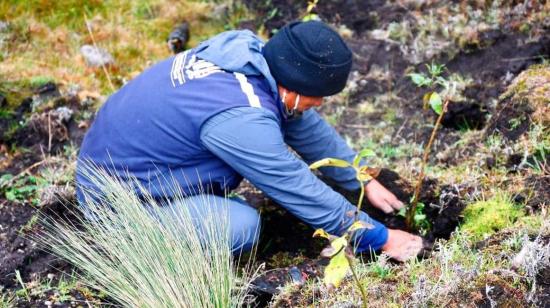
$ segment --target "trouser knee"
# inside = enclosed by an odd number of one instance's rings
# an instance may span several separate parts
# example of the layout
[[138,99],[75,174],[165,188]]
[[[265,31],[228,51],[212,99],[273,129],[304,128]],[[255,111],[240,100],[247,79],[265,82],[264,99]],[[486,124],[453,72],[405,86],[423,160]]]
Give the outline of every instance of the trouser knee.
[[247,204],[242,204],[245,202],[238,202],[241,204],[232,204],[230,211],[230,231],[232,238],[232,249],[233,253],[238,253],[251,250],[252,248],[257,242],[259,238],[261,222],[260,217],[256,209],[253,208]]

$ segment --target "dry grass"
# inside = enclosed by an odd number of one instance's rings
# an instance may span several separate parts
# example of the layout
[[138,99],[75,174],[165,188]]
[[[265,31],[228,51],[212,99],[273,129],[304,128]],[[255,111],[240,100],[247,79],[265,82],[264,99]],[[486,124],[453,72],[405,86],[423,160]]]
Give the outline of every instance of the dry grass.
[[83,44],[93,44],[85,22],[85,15],[90,22],[90,26],[98,46],[112,54],[116,63],[107,68],[117,87],[153,63],[170,55],[166,42],[166,38],[175,25],[185,21],[190,22],[191,38],[188,46],[193,46],[204,39],[225,29],[232,26],[247,14],[244,8],[230,1],[217,2],[192,1],[140,0],[104,1],[64,0],[60,1],[46,0],[22,1],[9,0],[0,2],[0,20],[8,23],[7,29],[1,31],[0,41],[2,66],[0,66],[0,79],[6,82],[30,79],[37,76],[45,76],[64,84],[77,84],[89,91],[99,91],[103,94],[109,94],[111,90],[101,68],[88,68],[79,50]]

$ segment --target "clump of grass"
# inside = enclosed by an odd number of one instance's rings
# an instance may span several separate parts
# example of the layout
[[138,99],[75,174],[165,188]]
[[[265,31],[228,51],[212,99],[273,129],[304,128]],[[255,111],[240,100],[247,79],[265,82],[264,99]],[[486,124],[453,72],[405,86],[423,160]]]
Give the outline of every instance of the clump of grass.
[[461,230],[471,234],[472,237],[478,239],[496,232],[512,225],[519,218],[524,216],[525,214],[521,207],[513,202],[511,197],[507,194],[503,192],[499,192],[491,198],[486,200],[480,200],[469,205],[465,209],[463,213],[464,217],[464,222],[461,226]]
[[[100,193],[88,192],[86,218],[81,215],[69,222],[60,222],[46,217],[42,219],[46,232],[36,240],[54,254],[69,261],[84,273],[80,278],[88,286],[104,293],[118,304],[127,307],[239,307],[244,304],[249,277],[246,268],[243,277],[238,276],[233,257],[226,215],[209,215],[198,222],[191,219],[190,209],[196,205],[186,201],[181,192],[174,188],[177,197],[171,202],[181,202],[185,205],[177,211],[170,211],[170,205],[161,210],[158,202],[134,179],[123,181],[96,167],[84,168],[83,174],[98,187]],[[139,199],[134,187],[143,194],[145,202]],[[200,206],[213,204],[206,202]]]

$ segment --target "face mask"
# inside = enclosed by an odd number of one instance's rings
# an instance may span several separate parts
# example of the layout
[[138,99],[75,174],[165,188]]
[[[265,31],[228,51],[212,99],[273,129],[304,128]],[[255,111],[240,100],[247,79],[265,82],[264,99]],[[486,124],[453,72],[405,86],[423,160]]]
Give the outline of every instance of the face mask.
[[300,96],[298,93],[295,100],[295,102],[294,106],[293,111],[297,110],[300,98]]
[[284,106],[285,106],[284,110],[286,111],[287,116],[292,117],[298,112],[296,112],[299,105],[300,100],[300,96],[301,95],[297,94],[294,104],[294,107],[291,109],[288,108],[286,104],[286,100],[287,92],[285,91],[283,91],[282,96],[282,101]]

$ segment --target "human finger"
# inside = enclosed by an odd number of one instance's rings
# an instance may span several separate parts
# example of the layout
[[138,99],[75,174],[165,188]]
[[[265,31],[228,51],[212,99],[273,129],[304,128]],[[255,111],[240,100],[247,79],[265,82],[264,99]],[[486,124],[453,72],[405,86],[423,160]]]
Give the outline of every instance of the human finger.
[[394,210],[394,209],[388,201],[384,199],[381,199],[379,203],[378,208],[382,210],[385,214],[389,214],[393,212]]
[[403,202],[402,202],[393,195],[390,196],[386,198],[386,202],[392,207],[392,209],[398,210],[405,206]]

